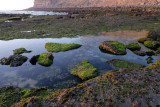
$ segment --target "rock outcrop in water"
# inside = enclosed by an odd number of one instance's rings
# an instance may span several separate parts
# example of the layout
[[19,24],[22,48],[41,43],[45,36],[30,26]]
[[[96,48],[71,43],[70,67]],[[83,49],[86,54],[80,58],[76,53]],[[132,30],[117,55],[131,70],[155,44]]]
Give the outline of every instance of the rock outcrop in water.
[[79,7],[77,8],[84,7],[100,7],[115,6],[160,6],[160,0],[35,0],[34,5],[35,8],[66,8],[70,7],[68,8]]

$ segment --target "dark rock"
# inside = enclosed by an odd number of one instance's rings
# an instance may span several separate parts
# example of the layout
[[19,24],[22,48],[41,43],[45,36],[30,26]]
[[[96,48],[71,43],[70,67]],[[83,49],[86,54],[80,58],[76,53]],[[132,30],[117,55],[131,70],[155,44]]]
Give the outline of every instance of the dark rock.
[[5,65],[10,65],[11,67],[15,67],[20,66],[25,62],[26,62],[28,58],[24,56],[20,55],[12,55],[7,58],[3,58],[0,60],[0,64]]
[[155,55],[155,52],[152,50],[147,50],[146,53],[149,57],[150,56]]
[[147,35],[147,38],[150,38],[154,40],[160,40],[160,30],[150,30]]
[[153,58],[151,57],[149,57],[146,59],[148,64],[153,63],[152,59],[153,61]]
[[135,54],[141,56],[145,56],[146,54],[146,52],[144,51],[134,51]]
[[37,59],[39,56],[40,55],[35,55],[37,56],[34,56],[29,60],[32,65],[36,65],[37,61]]

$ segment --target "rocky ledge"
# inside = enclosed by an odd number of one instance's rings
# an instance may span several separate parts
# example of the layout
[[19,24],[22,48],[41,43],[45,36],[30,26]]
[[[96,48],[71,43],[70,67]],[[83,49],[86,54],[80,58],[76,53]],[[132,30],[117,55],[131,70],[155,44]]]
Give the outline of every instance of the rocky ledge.
[[160,60],[157,61],[157,62],[147,67],[138,69],[126,69],[110,71],[106,73],[95,78],[89,80],[72,88],[66,89],[57,90],[44,88],[32,89],[25,89],[9,87],[0,88],[0,106],[24,107],[28,106],[29,107],[51,107],[60,106],[58,107],[65,106],[81,106],[85,107],[90,106],[98,106],[113,107],[117,106],[128,107],[134,106],[135,107],[141,106],[142,107],[146,107],[151,106],[156,107],[160,106]]

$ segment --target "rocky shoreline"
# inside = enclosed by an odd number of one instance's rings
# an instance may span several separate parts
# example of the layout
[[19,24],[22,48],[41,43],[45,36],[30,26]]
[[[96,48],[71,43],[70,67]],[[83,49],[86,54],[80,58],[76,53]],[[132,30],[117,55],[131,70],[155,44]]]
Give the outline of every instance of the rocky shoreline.
[[65,106],[86,106],[84,107],[91,106],[103,106],[107,107],[116,106],[151,106],[155,107],[160,106],[160,72],[160,60],[157,61],[157,62],[147,67],[134,70],[135,69],[125,69],[110,71],[106,73],[95,78],[89,80],[72,88],[66,89],[60,89],[62,90],[43,88],[29,89],[25,89],[14,87],[6,87],[0,88],[0,97],[1,99],[0,104],[1,106],[22,107],[42,107]]

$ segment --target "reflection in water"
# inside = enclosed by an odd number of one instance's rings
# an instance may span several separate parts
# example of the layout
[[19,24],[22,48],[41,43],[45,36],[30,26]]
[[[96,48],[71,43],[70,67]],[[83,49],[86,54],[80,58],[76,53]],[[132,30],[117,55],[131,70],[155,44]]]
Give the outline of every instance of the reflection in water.
[[[103,53],[101,52],[98,47],[101,42],[108,40],[117,40],[125,44],[127,44],[131,42],[136,42],[137,38],[145,36],[146,33],[138,32],[132,32],[128,33],[129,34],[123,33],[117,33],[115,36],[115,33],[110,33],[106,34],[95,36],[88,36],[73,38],[59,38],[51,39],[53,38],[39,39],[18,39],[7,41],[0,41],[0,46],[1,44],[0,50],[1,50],[0,54],[0,58],[6,57],[12,55],[14,49],[22,47],[26,48],[28,50],[32,50],[32,52],[23,54],[23,55],[28,57],[30,60],[34,55],[38,55],[47,51],[45,48],[45,43],[49,42],[64,43],[75,43],[82,44],[83,46],[77,49],[64,52],[54,53],[53,52],[54,60],[53,64],[49,67],[45,67],[38,64],[36,65],[32,65],[29,61],[29,60],[21,66],[12,68],[8,66],[2,65],[0,65],[0,86],[6,86],[10,85],[28,88],[48,86],[50,88],[66,88],[74,86],[81,82],[82,81],[78,78],[70,74],[69,69],[73,68],[74,66],[75,65],[84,60],[89,60],[92,65],[98,69],[98,73],[100,74],[104,73],[109,70],[113,69],[110,65],[106,63],[106,60],[116,59],[118,58],[126,60],[135,62],[141,64],[148,65],[146,60],[147,56],[142,57],[140,56],[135,55],[134,53],[129,50],[127,50],[127,55],[117,55],[119,56]],[[160,59],[157,55],[153,57],[153,62],[154,62],[159,59]],[[142,50],[146,50],[145,46]],[[119,34],[121,35],[116,35]]]

